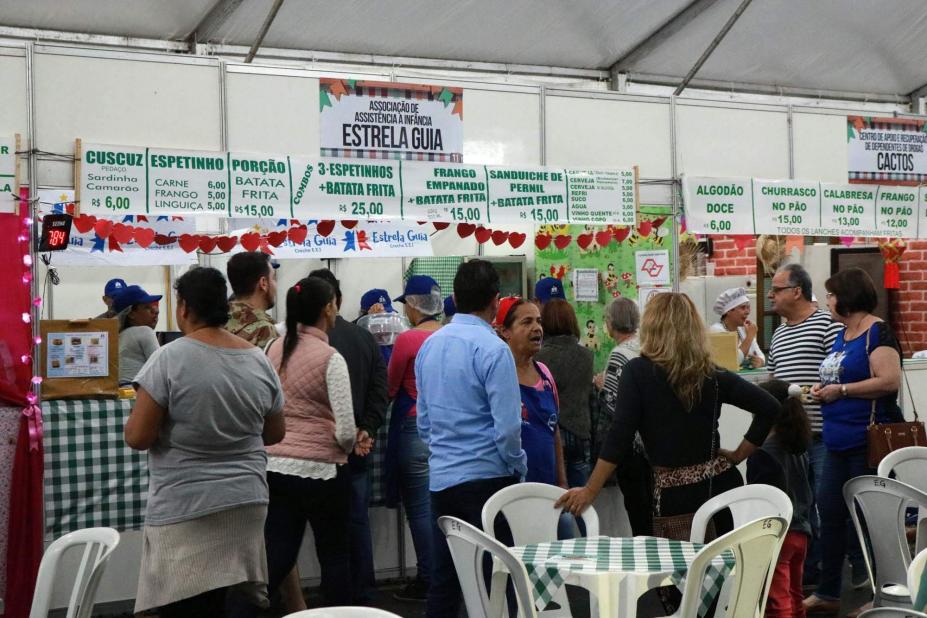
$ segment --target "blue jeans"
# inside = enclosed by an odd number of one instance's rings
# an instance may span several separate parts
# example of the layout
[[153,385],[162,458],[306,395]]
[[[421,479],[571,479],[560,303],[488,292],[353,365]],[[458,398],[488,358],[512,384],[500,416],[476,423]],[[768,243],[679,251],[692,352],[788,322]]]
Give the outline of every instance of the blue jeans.
[[812,534],[809,544],[804,567],[804,572],[809,580],[817,580],[820,574],[821,551],[820,542],[820,517],[818,512],[817,497],[819,490],[819,483],[823,470],[826,448],[820,435],[815,435],[808,451],[809,461],[808,479],[811,486],[813,502],[811,506],[810,515]]
[[429,490],[429,468],[428,463],[429,453],[428,446],[419,438],[415,416],[403,418],[400,439],[400,489],[402,502],[405,510],[417,558],[417,575],[419,579],[429,582],[432,563],[433,536],[431,514],[431,496]]
[[350,530],[350,548],[351,586],[353,590],[353,603],[357,605],[372,605],[375,599],[375,578],[372,543],[368,510],[370,501],[371,487],[366,461],[362,458],[358,458],[352,454],[349,463],[351,483]]
[[865,446],[847,451],[836,451],[826,450],[822,472],[818,485],[817,503],[821,521],[820,538],[822,569],[820,583],[815,593],[818,597],[828,600],[840,600],[842,586],[842,568],[848,548],[848,527],[849,513],[843,495],[843,486],[849,480],[858,476],[876,474],[874,470],[867,465],[867,450]]

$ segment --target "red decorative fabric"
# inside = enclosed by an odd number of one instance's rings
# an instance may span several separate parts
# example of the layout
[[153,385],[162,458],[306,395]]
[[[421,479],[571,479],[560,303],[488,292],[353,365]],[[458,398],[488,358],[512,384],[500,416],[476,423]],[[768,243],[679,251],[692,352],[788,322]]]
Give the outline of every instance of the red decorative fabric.
[[[21,416],[11,482],[6,570],[5,618],[26,618],[30,610],[36,577],[43,552],[43,448],[40,440],[30,449],[30,418]],[[29,286],[23,275],[32,271],[22,260],[29,252],[30,233],[23,223],[29,215],[28,201],[22,201],[19,214],[0,214],[0,263],[8,265],[0,271],[0,322],[3,326],[3,342],[0,346],[0,402],[21,406],[27,410],[34,410],[28,403],[33,373],[31,324],[23,321],[23,314],[29,314],[32,309]],[[21,190],[21,197],[28,199],[28,190]]]

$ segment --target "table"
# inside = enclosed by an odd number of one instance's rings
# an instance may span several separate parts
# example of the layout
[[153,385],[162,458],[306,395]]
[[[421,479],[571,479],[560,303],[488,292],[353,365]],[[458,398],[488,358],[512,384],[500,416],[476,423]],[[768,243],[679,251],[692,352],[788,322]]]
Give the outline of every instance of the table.
[[[635,616],[638,597],[649,589],[672,584],[681,587],[690,563],[703,544],[652,537],[619,538],[599,536],[541,543],[512,548],[513,553],[525,564],[538,609],[543,609],[562,585],[569,583],[589,589],[598,599],[600,616]],[[712,561],[703,584],[699,616],[705,615],[734,566],[735,560],[732,553],[726,552]]]

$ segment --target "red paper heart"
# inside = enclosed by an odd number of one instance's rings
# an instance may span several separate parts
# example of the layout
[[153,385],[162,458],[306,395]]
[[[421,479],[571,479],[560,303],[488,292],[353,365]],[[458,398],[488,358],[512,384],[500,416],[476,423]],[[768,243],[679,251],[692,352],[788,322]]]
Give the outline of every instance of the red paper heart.
[[108,220],[100,219],[102,220],[97,220],[94,224],[94,230],[99,237],[103,239],[108,238],[112,232],[113,227],[113,223]]
[[303,244],[306,238],[308,233],[308,229],[304,224],[299,226],[290,228],[287,235],[290,240],[297,245]]
[[256,251],[261,246],[261,236],[253,231],[240,236],[240,242],[243,248],[250,252]]
[[268,234],[267,239],[268,244],[274,247],[278,247],[286,240],[287,236],[287,231],[276,231]]
[[440,231],[446,229],[450,224],[446,222],[434,222],[433,224],[436,230]]
[[662,224],[666,221],[667,217],[664,216],[653,220],[652,223],[654,227],[654,228],[658,228],[662,226]]
[[496,230],[491,233],[491,238],[494,244],[498,246],[504,243],[508,240],[509,233],[501,230]]
[[214,249],[215,249],[218,243],[218,238],[216,237],[207,236],[201,238],[199,242],[199,247],[202,252],[206,253],[210,253]]
[[118,243],[125,244],[131,241],[134,235],[133,232],[133,228],[122,223],[116,223],[113,227],[111,235]]
[[179,239],[179,243],[181,248],[187,253],[189,253],[196,250],[199,244],[199,240],[197,237],[187,234],[182,234]]
[[465,223],[459,223],[457,226],[457,231],[460,237],[461,238],[465,238],[473,234],[476,228],[475,224]]
[[734,235],[733,237],[734,243],[738,250],[742,251],[753,242],[754,237],[750,235]]
[[424,225],[428,222],[426,221],[416,221],[417,225]]
[[612,233],[606,230],[604,231],[600,231],[595,234],[595,239],[598,245],[602,247],[607,247],[610,243],[612,239]]
[[94,224],[96,223],[96,218],[88,215],[81,215],[73,220],[73,225],[79,232],[83,234],[87,233],[94,228]]
[[319,235],[323,237],[326,237],[330,235],[334,228],[336,223],[334,220],[321,220],[316,226],[316,230]]
[[535,238],[535,244],[538,250],[542,250],[546,249],[550,244],[553,239],[550,235],[546,234],[538,234]]
[[577,244],[580,248],[584,250],[588,248],[592,242],[595,234],[591,233],[580,234],[577,239]]
[[649,236],[651,234],[653,227],[652,221],[646,220],[648,221],[641,221],[637,229],[639,235],[645,237]]
[[155,234],[155,243],[160,246],[163,246],[177,242],[177,237],[160,234]]
[[558,235],[554,240],[554,244],[558,249],[563,250],[569,245],[572,240],[572,235]]
[[233,236],[223,236],[219,237],[217,245],[221,251],[226,253],[236,246],[238,242],[238,238]]
[[514,232],[509,234],[508,240],[511,247],[517,249],[525,242],[527,235],[523,233]]
[[617,243],[621,243],[630,235],[631,229],[629,226],[622,226],[614,229],[613,235]]
[[149,247],[155,241],[155,231],[150,228],[142,228],[138,227],[134,229],[134,237],[136,244],[143,248]]
[[492,230],[481,226],[475,230],[475,237],[478,243],[482,244],[486,242],[491,238],[492,234]]
[[356,220],[342,220],[341,223],[342,226],[348,229],[352,229],[353,228],[357,225],[358,221]]

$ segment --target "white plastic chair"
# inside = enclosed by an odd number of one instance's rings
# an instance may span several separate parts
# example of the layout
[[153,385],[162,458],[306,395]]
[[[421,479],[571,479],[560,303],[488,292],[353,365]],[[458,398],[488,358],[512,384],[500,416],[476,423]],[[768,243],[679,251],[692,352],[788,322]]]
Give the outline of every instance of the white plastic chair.
[[[907,506],[912,503],[922,509],[927,508],[927,494],[898,480],[876,476],[865,475],[848,480],[843,487],[843,494],[859,540],[874,596],[874,607],[888,606],[911,607],[907,571],[912,559],[907,540],[904,518]],[[861,511],[865,524],[865,531],[858,515]]]
[[112,528],[100,527],[79,530],[65,535],[55,540],[46,550],[41,561],[36,583],[30,614],[30,618],[46,618],[48,613],[57,574],[63,554],[72,547],[84,546],[82,558],[74,580],[66,614],[66,618],[88,618],[91,614],[97,589],[105,569],[106,563],[119,542],[120,534]]
[[725,582],[732,581],[726,608],[719,602],[716,615],[737,618],[763,613],[759,608],[764,607],[770,584],[783,539],[788,530],[789,521],[782,517],[774,516],[751,521],[707,544],[694,558],[687,571],[680,608],[672,616],[676,618],[697,618],[702,595],[702,585],[708,568],[713,558],[728,550],[734,553],[735,568]]
[[[559,487],[541,483],[520,483],[503,488],[495,493],[484,505],[481,515],[483,530],[494,539],[494,523],[499,513],[503,515],[511,529],[514,545],[519,546],[557,540],[559,524],[562,508],[554,508],[554,503],[567,491]],[[560,587],[551,600],[559,607],[538,612],[544,618],[567,618],[572,615],[565,587]],[[591,506],[578,518],[583,521],[587,537],[599,536],[599,520],[595,509]],[[498,584],[492,590],[492,596],[502,593]]]
[[357,606],[344,606],[342,607],[333,607],[302,610],[297,612],[286,615],[284,618],[403,618],[396,614],[383,610],[374,608]]
[[[905,483],[927,494],[927,447],[914,446],[902,448],[891,452],[879,463],[877,472],[880,477],[890,477],[893,471],[895,475],[895,479]],[[916,552],[919,552],[927,547],[927,510],[919,508],[917,528]]]
[[903,608],[891,608],[886,607],[882,608],[875,608],[867,610],[860,614],[858,618],[927,618],[927,614],[914,610]]
[[690,535],[690,542],[704,543],[707,526],[713,516],[723,509],[730,509],[733,519],[733,525],[735,529],[758,518],[778,516],[783,518],[788,522],[792,522],[793,506],[788,495],[773,486],[761,484],[753,484],[735,488],[712,498],[705,502],[696,512],[693,519]]
[[531,587],[524,564],[503,545],[473,526],[457,518],[445,516],[438,519],[438,524],[447,540],[461,587],[469,618],[498,618],[505,603],[501,599],[493,606],[485,586],[483,563],[484,554],[488,553],[502,564],[512,580],[521,616],[525,618],[537,618]]
[[907,580],[908,588],[911,600],[915,609],[922,610],[927,609],[927,601],[918,598],[924,574],[925,566],[927,563],[927,550],[921,550],[914,558],[911,562],[907,571]]

